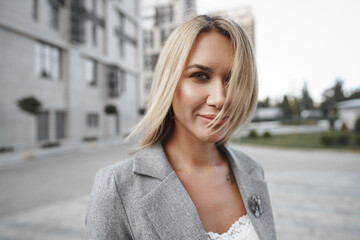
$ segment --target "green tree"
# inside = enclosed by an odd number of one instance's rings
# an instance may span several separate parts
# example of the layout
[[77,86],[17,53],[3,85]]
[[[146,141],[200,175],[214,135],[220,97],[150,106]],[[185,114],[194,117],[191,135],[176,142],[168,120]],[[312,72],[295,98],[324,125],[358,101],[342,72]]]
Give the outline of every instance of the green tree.
[[300,104],[301,110],[305,110],[312,109],[314,108],[313,104],[313,100],[310,95],[308,91],[307,85],[306,81],[302,90],[302,97],[300,101]]
[[323,102],[321,103],[321,107],[320,107],[324,114],[325,115],[329,115],[335,108],[335,103],[339,101],[345,100],[343,89],[343,80],[342,80],[339,78],[337,78],[333,87],[326,89],[323,93]]
[[270,107],[270,101],[269,97],[266,97],[265,100],[261,101],[258,101],[258,106],[257,104],[258,108],[265,108]]
[[290,101],[289,103],[291,108],[292,114],[296,116],[300,116],[300,101],[297,97],[293,97]]
[[345,99],[343,88],[343,80],[342,80],[338,78],[337,77],[335,84],[334,88],[333,86],[334,92],[334,97],[336,102],[341,101]]
[[288,98],[285,94],[283,97],[283,100],[281,104],[279,104],[279,107],[283,110],[284,116],[284,118],[291,118],[292,114],[292,109]]

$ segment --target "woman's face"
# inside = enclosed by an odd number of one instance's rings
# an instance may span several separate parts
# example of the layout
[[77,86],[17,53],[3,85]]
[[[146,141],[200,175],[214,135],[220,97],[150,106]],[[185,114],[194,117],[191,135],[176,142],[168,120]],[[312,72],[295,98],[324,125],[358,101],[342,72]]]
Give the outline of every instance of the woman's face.
[[175,117],[175,125],[174,134],[181,137],[190,138],[204,142],[214,143],[222,139],[226,134],[228,129],[215,132],[220,126],[226,123],[227,119],[222,119],[219,124],[209,131],[206,125],[213,120],[222,108],[224,104],[226,95],[226,85],[230,77],[234,59],[234,53],[229,39],[215,31],[200,33],[194,44],[187,59],[184,70],[177,86],[172,104]]

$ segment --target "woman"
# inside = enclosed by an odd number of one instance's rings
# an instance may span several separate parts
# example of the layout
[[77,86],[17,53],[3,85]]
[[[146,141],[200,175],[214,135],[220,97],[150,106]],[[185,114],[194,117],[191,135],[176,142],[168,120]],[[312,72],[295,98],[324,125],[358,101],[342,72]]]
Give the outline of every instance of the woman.
[[271,207],[262,167],[240,151],[224,145],[236,128],[244,128],[251,120],[257,104],[257,77],[254,53],[249,38],[242,28],[231,20],[221,17],[198,16],[182,24],[171,34],[159,58],[156,68],[149,100],[148,112],[130,135],[135,136],[141,133],[143,137],[139,151],[131,158],[101,170],[97,174],[89,205],[87,216],[87,239],[255,239],[276,239]]

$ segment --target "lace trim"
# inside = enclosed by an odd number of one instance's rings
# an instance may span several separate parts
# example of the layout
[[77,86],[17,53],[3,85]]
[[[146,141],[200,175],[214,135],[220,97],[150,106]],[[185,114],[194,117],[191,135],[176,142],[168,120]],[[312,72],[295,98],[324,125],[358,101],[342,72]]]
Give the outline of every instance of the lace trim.
[[234,223],[232,225],[227,232],[220,234],[212,232],[208,232],[206,233],[207,237],[207,239],[213,240],[224,239],[234,239],[234,237],[238,237],[241,233],[242,237],[244,237],[249,236],[249,237],[253,235],[254,239],[258,239],[256,234],[251,224],[251,222],[249,217],[247,214],[242,216]]

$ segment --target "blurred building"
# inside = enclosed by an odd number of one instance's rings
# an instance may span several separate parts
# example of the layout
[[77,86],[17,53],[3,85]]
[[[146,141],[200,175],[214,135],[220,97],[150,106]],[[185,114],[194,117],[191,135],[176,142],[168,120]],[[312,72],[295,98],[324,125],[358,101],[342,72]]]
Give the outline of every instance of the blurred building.
[[252,13],[252,10],[250,6],[245,7],[226,10],[218,11],[211,13],[211,15],[219,15],[228,17],[235,21],[237,23],[244,28],[247,33],[252,41],[252,42],[255,49],[255,35],[254,30],[255,26],[254,21],[254,17]]
[[196,0],[143,0],[143,16],[144,38],[144,51],[145,49],[144,60],[145,60],[143,77],[144,81],[144,105],[146,105],[151,86],[155,66],[161,50],[172,31],[189,17],[196,14]]
[[342,101],[338,102],[335,104],[337,111],[339,119],[350,129],[354,129],[355,127],[355,123],[358,118],[360,118],[360,99],[352,99],[350,100]]
[[272,121],[282,119],[284,116],[283,110],[281,108],[277,107],[268,107],[264,108],[257,108],[254,118],[255,121]]
[[[142,33],[140,11],[141,5],[139,0],[0,0],[0,146],[10,146],[16,149],[35,147],[52,143],[64,144],[104,138],[128,132],[138,119],[138,110],[141,101],[139,93],[142,76]],[[40,101],[42,110],[36,115],[27,114],[18,107],[18,101],[31,96]]]

